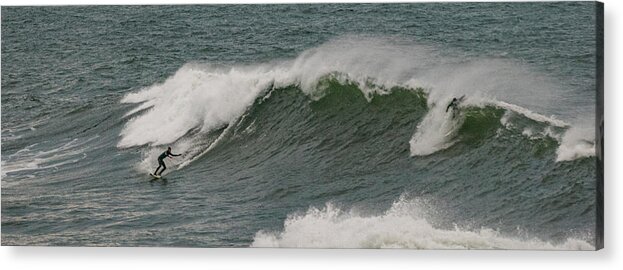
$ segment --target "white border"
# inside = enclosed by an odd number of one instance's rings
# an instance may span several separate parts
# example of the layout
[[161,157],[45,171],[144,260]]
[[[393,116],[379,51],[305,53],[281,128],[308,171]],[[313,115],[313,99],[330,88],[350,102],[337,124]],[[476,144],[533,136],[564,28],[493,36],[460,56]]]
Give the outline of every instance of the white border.
[[[614,48],[623,48],[621,40],[623,1],[605,0],[605,77],[605,138],[605,204],[606,229],[605,249],[597,252],[519,251],[425,251],[403,250],[320,250],[298,249],[217,249],[179,248],[90,248],[0,247],[0,269],[85,269],[106,270],[119,269],[182,270],[198,268],[207,269],[349,269],[479,269],[562,269],[566,270],[581,269],[623,269],[622,233],[621,211],[622,199],[620,182],[623,178],[623,150],[620,142],[623,138],[622,126],[623,108],[619,101],[623,100],[621,76],[623,72],[621,53]],[[261,3],[269,1],[244,1],[151,0],[133,0],[129,1],[109,0],[95,1],[3,0],[2,5],[124,4],[176,4],[207,3]],[[298,1],[270,0],[274,3],[290,3]],[[337,2],[379,2],[375,1],[342,1]],[[432,2],[428,1],[390,1],[395,2]],[[316,3],[333,1],[311,0]]]

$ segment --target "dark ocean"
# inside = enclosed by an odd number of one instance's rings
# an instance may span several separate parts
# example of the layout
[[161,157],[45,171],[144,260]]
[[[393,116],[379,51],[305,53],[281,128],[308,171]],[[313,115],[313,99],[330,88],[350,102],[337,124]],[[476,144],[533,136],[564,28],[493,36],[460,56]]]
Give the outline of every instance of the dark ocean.
[[[596,201],[595,114],[596,22],[594,2],[460,3],[361,4],[1,7],[1,85],[1,209],[2,245],[86,246],[267,247],[462,249],[596,249]],[[152,179],[158,156],[169,146],[182,156],[169,159],[162,179]],[[462,99],[456,108],[447,107],[453,97]]]

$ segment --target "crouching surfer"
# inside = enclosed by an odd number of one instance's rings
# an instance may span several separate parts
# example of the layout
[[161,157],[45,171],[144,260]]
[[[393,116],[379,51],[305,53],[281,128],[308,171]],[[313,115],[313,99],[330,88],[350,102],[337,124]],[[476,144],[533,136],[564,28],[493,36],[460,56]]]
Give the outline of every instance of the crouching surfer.
[[446,114],[451,107],[452,109],[452,118],[454,118],[455,117],[458,110],[458,106],[461,100],[462,99],[453,98],[453,99],[449,104],[446,109]]
[[[153,175],[155,176],[159,176],[166,170],[166,166],[164,162],[164,159],[167,157],[173,157],[182,155],[180,154],[173,154],[171,151],[171,147],[168,147],[166,151],[161,154],[160,155],[158,158],[158,163],[159,165]],[[162,170],[158,173],[158,171],[162,166]]]

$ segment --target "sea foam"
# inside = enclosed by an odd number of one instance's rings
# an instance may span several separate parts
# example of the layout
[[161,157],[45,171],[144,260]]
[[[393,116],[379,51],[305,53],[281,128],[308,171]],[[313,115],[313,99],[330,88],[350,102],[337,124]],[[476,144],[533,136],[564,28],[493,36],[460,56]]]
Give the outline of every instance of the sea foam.
[[121,132],[121,139],[117,145],[121,148],[144,145],[161,145],[173,143],[190,131],[198,127],[205,131],[221,127],[238,119],[260,94],[269,87],[283,87],[295,85],[312,97],[318,93],[318,81],[327,75],[342,74],[335,79],[347,80],[358,85],[366,96],[383,90],[372,85],[393,86],[406,81],[416,70],[424,67],[430,60],[426,60],[425,55],[430,55],[428,47],[420,46],[392,45],[383,40],[371,39],[342,38],[302,52],[296,59],[270,62],[262,64],[227,67],[217,67],[207,64],[192,63],[184,65],[174,75],[163,82],[126,95],[121,102],[140,104],[125,116],[131,118]]
[[422,204],[415,200],[409,200],[402,198],[397,201],[386,212],[376,215],[363,215],[354,210],[343,210],[329,203],[323,208],[310,207],[306,213],[289,215],[285,221],[283,230],[278,232],[260,231],[256,233],[251,247],[286,247],[309,248],[398,248],[421,249],[526,249],[549,250],[595,250],[594,246],[581,239],[569,238],[562,242],[549,242],[534,237],[530,238],[506,236],[493,229],[485,228],[474,230],[461,229],[456,226],[452,229],[439,228],[427,220]]
[[[336,39],[305,51],[295,58],[255,64],[224,67],[203,63],[190,63],[183,66],[171,77],[162,82],[129,94],[122,99],[122,103],[134,103],[138,106],[127,114],[128,121],[120,133],[119,148],[142,146],[156,147],[158,150],[143,150],[143,167],[148,168],[147,162],[152,162],[165,145],[171,145],[179,152],[194,152],[178,162],[184,166],[214,146],[201,141],[201,135],[188,139],[189,134],[203,134],[232,125],[244,114],[257,98],[273,88],[296,86],[312,98],[319,98],[323,92],[318,82],[330,74],[340,81],[356,84],[366,97],[370,98],[374,94],[387,94],[391,87],[424,88],[428,96],[429,111],[410,140],[411,155],[427,155],[448,147],[454,143],[452,133],[461,124],[446,118],[445,107],[452,97],[467,95],[466,104],[476,105],[487,100],[504,100],[508,105],[517,104],[536,110],[547,110],[552,106],[562,114],[561,109],[567,107],[554,103],[554,97],[563,93],[562,87],[520,65],[504,59],[467,59],[442,56],[433,48],[406,41],[366,37],[349,36]],[[575,146],[559,150],[559,161],[590,155],[590,147]],[[579,140],[589,142],[593,140],[590,136]],[[573,145],[567,140],[563,140],[563,145]]]

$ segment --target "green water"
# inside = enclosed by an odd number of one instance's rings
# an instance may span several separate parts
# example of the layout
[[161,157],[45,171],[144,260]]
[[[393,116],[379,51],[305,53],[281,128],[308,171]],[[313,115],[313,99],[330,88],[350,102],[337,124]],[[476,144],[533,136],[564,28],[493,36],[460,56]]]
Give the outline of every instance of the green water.
[[[592,249],[594,245],[596,167],[593,146],[595,99],[595,4],[591,2],[555,3],[477,3],[152,6],[2,7],[2,245],[243,247],[264,246],[335,247]],[[183,157],[166,161],[168,169],[162,180],[152,180],[147,174],[157,167],[156,157],[169,145]],[[467,99],[453,115],[443,112],[450,99],[465,94]]]

